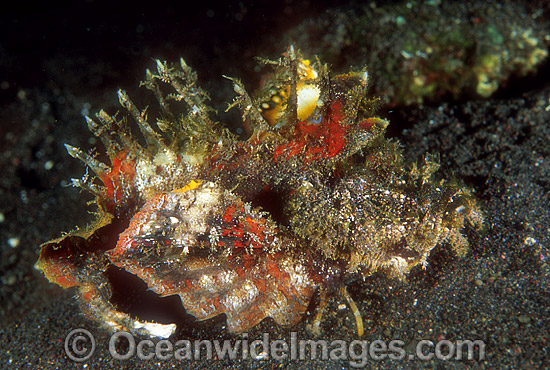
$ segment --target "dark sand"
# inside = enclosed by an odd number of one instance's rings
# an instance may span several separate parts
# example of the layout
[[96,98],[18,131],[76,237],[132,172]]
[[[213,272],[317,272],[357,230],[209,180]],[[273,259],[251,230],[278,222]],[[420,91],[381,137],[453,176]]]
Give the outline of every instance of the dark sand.
[[[49,283],[34,267],[41,243],[92,220],[85,203],[92,197],[67,186],[70,178],[83,176],[83,166],[65,153],[64,142],[86,148],[94,147],[81,113],[93,114],[102,107],[111,113],[117,110],[116,89],[125,88],[140,103],[137,84],[146,68],[155,67],[152,58],[175,60],[182,55],[197,70],[204,88],[210,92],[218,109],[231,93],[231,86],[220,74],[241,77],[250,87],[257,83],[252,57],[265,48],[259,46],[307,16],[318,14],[327,3],[308,10],[305,5],[266,4],[246,5],[246,13],[238,4],[210,7],[200,4],[191,9],[171,8],[158,3],[139,9],[129,9],[130,3],[111,9],[92,2],[78,6],[32,7],[21,3],[0,16],[0,167],[0,254],[0,367],[8,369],[127,368],[294,368],[349,368],[348,361],[166,361],[114,360],[108,351],[109,333],[83,316],[73,294]],[[464,259],[453,257],[444,246],[433,251],[426,270],[414,269],[406,284],[375,275],[363,283],[351,285],[350,291],[364,317],[367,341],[401,339],[409,351],[419,339],[439,340],[480,339],[486,343],[486,358],[481,361],[368,361],[367,368],[512,368],[535,369],[550,366],[550,155],[550,67],[545,63],[536,76],[518,81],[487,101],[441,102],[414,108],[398,108],[382,113],[391,119],[389,134],[402,142],[407,159],[414,160],[427,152],[440,155],[442,177],[454,176],[475,191],[485,218],[485,229],[479,233],[466,229],[472,247]],[[66,356],[63,346],[66,335],[74,328],[87,328],[95,337],[98,349],[87,363],[75,363]],[[347,310],[339,310],[336,300],[329,308],[321,338],[355,340],[355,323]],[[266,320],[249,333],[249,338],[260,339],[264,331],[273,339],[288,339],[291,333]],[[206,339],[228,339],[219,320],[195,332]],[[294,329],[301,340],[309,338],[303,322]]]

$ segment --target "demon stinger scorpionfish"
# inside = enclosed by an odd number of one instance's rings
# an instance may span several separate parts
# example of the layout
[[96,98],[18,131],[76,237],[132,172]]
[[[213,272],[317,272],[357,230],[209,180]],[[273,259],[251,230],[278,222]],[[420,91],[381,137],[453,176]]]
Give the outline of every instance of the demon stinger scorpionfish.
[[141,144],[126,126],[125,122],[100,110],[95,119],[86,118],[90,130],[104,143],[111,165],[67,144],[68,154],[83,161],[98,176],[72,180],[74,184],[94,194],[98,210],[94,223],[44,244],[37,265],[49,280],[65,288],[77,286],[86,313],[115,329],[158,336],[171,336],[177,325],[144,319],[125,310],[114,297],[118,272],[133,276],[159,297],[178,296],[187,313],[202,321],[225,313],[228,331],[241,334],[270,316],[279,325],[290,326],[301,320],[316,291],[320,302],[310,328],[318,332],[321,315],[328,300],[338,294],[346,298],[355,315],[359,336],[363,330],[361,316],[344,285],[380,270],[394,277],[402,277],[418,264],[424,265],[431,250],[443,241],[459,254],[464,254],[469,244],[460,231],[467,224],[480,227],[482,220],[479,210],[468,190],[455,184],[431,179],[438,166],[428,155],[420,165],[405,165],[397,142],[383,138],[388,121],[373,115],[373,100],[367,98],[367,72],[361,71],[335,76],[321,62],[311,63],[291,47],[279,61],[262,61],[273,66],[272,78],[251,98],[240,81],[230,78],[237,96],[229,107],[238,107],[251,135],[243,141],[213,120],[206,93],[196,85],[196,75],[183,60],[177,66],[158,61],[156,75],[148,70],[143,85],[153,92],[160,106],[154,124],[131,101],[125,92],[119,91],[119,101],[138,126],[145,140]]

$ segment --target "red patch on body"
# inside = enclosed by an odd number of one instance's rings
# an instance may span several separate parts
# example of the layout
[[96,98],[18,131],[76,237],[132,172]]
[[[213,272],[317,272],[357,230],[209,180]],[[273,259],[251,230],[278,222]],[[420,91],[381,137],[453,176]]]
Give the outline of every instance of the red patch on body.
[[289,159],[301,153],[304,153],[303,160],[305,164],[314,161],[331,158],[342,152],[347,142],[346,138],[349,128],[344,122],[343,105],[341,101],[336,101],[330,108],[329,112],[320,123],[317,124],[306,121],[299,122],[296,126],[292,140],[288,143],[278,145],[275,149],[274,154],[274,161],[278,161],[282,159]]
[[105,195],[108,199],[113,201],[116,204],[122,202],[123,183],[130,183],[134,180],[136,172],[135,168],[136,164],[135,161],[127,158],[127,151],[121,151],[111,158],[112,165],[109,172],[103,173],[100,178],[106,188]]

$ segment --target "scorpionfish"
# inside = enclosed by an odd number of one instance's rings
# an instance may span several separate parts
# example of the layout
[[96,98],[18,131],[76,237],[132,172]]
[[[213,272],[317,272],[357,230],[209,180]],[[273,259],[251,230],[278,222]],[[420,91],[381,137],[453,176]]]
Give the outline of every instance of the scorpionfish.
[[[183,60],[173,65],[158,60],[155,73],[148,70],[143,84],[155,97],[154,119],[138,108],[123,90],[117,94],[125,113],[122,118],[101,111],[93,118],[86,117],[89,130],[104,143],[108,164],[75,147],[66,145],[69,154],[85,163],[95,175],[72,180],[73,184],[94,194],[97,218],[90,225],[43,244],[37,265],[48,279],[64,288],[77,287],[86,313],[115,330],[167,337],[176,330],[176,323],[161,319],[151,319],[154,303],[138,309],[130,307],[126,296],[136,293],[120,282],[126,278],[142,285],[142,293],[158,303],[165,297],[177,297],[182,311],[199,321],[225,314],[227,331],[242,334],[267,317],[284,326],[293,326],[302,319],[316,293],[321,298],[312,328],[318,331],[322,310],[333,296],[344,296],[354,312],[359,336],[363,331],[361,315],[346,289],[346,285],[380,271],[401,279],[418,264],[424,266],[433,247],[443,243],[461,256],[469,246],[463,231],[466,226],[480,227],[483,218],[472,194],[454,181],[433,180],[438,164],[429,154],[417,163],[405,163],[399,143],[384,137],[389,121],[375,115],[376,99],[367,97],[368,75],[366,69],[335,76],[325,64],[309,61],[291,47],[278,61],[262,60],[274,70],[256,93],[250,95],[239,80],[229,78],[237,95],[229,107],[240,109],[242,125],[250,130],[244,140],[217,122],[206,92],[197,85],[197,75]],[[139,128],[142,137],[136,137],[125,121],[127,117]]]

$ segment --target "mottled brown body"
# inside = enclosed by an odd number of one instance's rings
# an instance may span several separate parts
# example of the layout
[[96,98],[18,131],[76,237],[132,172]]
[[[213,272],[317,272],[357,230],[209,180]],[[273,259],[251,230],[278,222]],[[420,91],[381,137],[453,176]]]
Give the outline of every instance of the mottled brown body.
[[[92,316],[115,328],[165,337],[173,333],[176,325],[143,320],[121,307],[115,271],[131,275],[159,297],[178,296],[186,311],[200,321],[225,313],[229,330],[236,333],[246,331],[268,316],[281,325],[293,325],[301,319],[316,290],[321,290],[322,307],[332,294],[343,293],[355,311],[359,334],[363,333],[360,315],[342,283],[367,276],[380,269],[401,278],[419,263],[424,265],[432,248],[445,241],[456,251],[463,254],[468,244],[461,232],[465,220],[478,227],[482,219],[473,199],[464,188],[431,179],[438,166],[428,158],[422,166],[405,166],[397,144],[383,138],[388,122],[372,115],[372,102],[366,98],[366,71],[333,77],[324,65],[313,66],[290,50],[276,65],[272,88],[252,99],[238,81],[233,81],[237,97],[232,106],[238,106],[252,132],[250,138],[242,142],[212,120],[206,94],[195,85],[196,77],[183,60],[178,68],[158,62],[158,75],[148,72],[144,85],[156,94],[162,114],[156,121],[157,130],[121,91],[118,98],[142,131],[147,144],[144,148],[130,134],[123,123],[101,111],[96,120],[88,119],[90,130],[104,142],[112,164],[104,164],[78,149],[67,146],[69,153],[85,162],[96,174],[99,181],[86,177],[73,183],[95,194],[99,219],[84,232],[77,231],[43,245],[38,266],[50,280],[64,287],[77,286]],[[189,109],[183,113],[172,112],[170,102],[183,100]],[[173,90],[167,95],[166,84]]]

